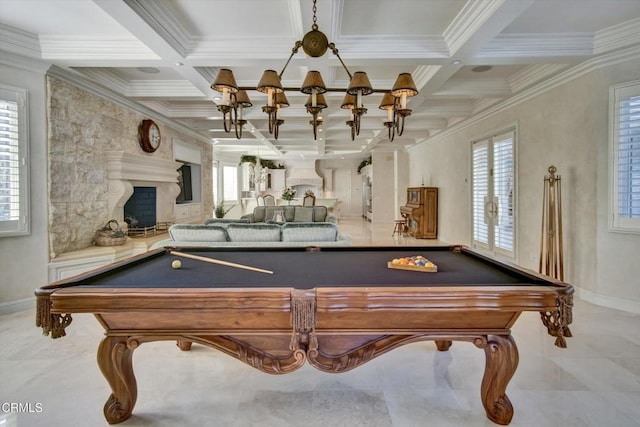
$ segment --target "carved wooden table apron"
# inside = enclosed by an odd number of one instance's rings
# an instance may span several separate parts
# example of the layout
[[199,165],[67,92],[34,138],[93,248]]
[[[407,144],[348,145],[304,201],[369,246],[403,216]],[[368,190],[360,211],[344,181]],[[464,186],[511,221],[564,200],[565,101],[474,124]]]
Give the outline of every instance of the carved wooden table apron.
[[118,423],[130,418],[137,396],[137,386],[132,364],[133,351],[144,342],[175,339],[182,350],[189,350],[193,342],[215,348],[261,371],[272,374],[285,374],[295,371],[307,361],[322,372],[339,373],[353,369],[396,347],[417,341],[434,340],[439,351],[447,351],[453,341],[468,341],[485,351],[486,365],[481,387],[481,397],[488,418],[499,424],[509,424],[513,415],[513,408],[506,394],[506,388],[518,365],[518,351],[509,329],[523,310],[541,311],[543,320],[551,335],[557,337],[556,346],[565,346],[564,336],[569,336],[572,291],[560,296],[544,287],[532,286],[523,294],[521,289],[495,291],[486,287],[480,289],[438,288],[320,288],[309,290],[285,288],[259,289],[188,289],[172,290],[155,288],[139,289],[134,292],[71,287],[57,290],[53,295],[39,294],[40,325],[53,335],[62,336],[71,316],[54,313],[93,312],[107,332],[98,349],[98,363],[113,392],[104,406],[104,414],[109,423]]

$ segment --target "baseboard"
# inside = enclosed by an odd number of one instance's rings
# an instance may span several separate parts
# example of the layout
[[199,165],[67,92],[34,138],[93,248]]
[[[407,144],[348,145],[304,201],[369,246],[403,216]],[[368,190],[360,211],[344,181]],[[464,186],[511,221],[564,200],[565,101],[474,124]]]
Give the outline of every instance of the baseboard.
[[6,302],[0,303],[0,315],[4,315],[13,313],[21,311],[33,310],[35,306],[35,297],[29,297],[23,299]]
[[576,296],[583,300],[596,305],[619,310],[629,312],[635,314],[640,314],[640,302],[614,297],[602,295],[587,290],[576,288]]

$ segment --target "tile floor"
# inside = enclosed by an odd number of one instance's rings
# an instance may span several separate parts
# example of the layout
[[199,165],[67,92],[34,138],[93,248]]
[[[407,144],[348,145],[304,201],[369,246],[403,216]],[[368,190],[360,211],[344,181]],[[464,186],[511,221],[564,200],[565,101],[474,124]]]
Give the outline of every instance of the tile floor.
[[[484,366],[484,352],[469,343],[455,343],[448,352],[437,352],[432,342],[416,343],[394,350],[363,366],[344,374],[326,374],[307,366],[294,373],[282,376],[269,376],[216,351],[196,344],[190,352],[180,352],[171,341],[145,344],[135,351],[134,362],[138,385],[138,400],[132,417],[122,426],[333,426],[399,427],[420,426],[493,426],[485,416],[480,399],[480,384]],[[512,329],[520,354],[519,366],[507,390],[516,411],[511,426],[640,426],[640,316],[597,306],[577,300],[574,309],[573,338],[569,339],[567,349],[556,349],[536,313],[524,313]],[[102,331],[92,315],[75,315],[67,337],[56,340],[43,337],[35,327],[33,311],[26,311],[0,317],[0,404],[0,426],[107,426],[102,414],[102,407],[111,391],[98,368],[95,355]],[[340,221],[341,230],[352,236],[355,244],[425,244],[420,240],[391,237],[392,225],[374,226],[356,219]],[[7,403],[31,404],[32,413],[2,413]]]

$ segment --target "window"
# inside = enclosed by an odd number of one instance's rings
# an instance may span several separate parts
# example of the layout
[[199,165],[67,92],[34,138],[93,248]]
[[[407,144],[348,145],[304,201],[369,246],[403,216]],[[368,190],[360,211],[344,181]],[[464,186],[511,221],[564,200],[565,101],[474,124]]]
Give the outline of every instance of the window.
[[28,181],[29,173],[28,168],[27,101],[27,91],[3,85],[0,85],[0,236],[28,235],[30,230]]
[[515,257],[515,233],[514,206],[515,178],[514,163],[515,129],[510,131],[481,140],[472,143],[472,237],[473,247],[512,257]]
[[219,201],[238,201],[238,170],[237,166],[223,165],[223,200]]
[[610,115],[611,189],[611,227],[612,231],[640,233],[640,81],[613,86],[610,90]]

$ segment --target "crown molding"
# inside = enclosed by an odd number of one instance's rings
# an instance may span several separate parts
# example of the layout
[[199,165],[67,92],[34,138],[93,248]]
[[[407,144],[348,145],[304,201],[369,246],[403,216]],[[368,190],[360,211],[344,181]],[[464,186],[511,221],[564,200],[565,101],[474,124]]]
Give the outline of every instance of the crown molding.
[[127,59],[134,60],[157,60],[161,58],[136,38],[130,38],[118,37],[109,39],[99,36],[92,37],[88,36],[40,36],[40,43],[42,54],[42,58],[46,59],[70,61],[75,60],[119,60]]
[[10,52],[6,52],[0,49],[0,65],[12,67],[23,70],[36,73],[45,74],[51,65],[50,63],[37,59],[24,56]]
[[204,94],[190,82],[185,80],[133,80],[129,81],[122,78],[116,73],[108,69],[86,68],[74,68],[74,71],[102,85],[119,94],[130,97],[160,97],[164,96],[179,97],[203,98]]
[[[334,40],[337,40],[342,32],[342,28],[344,5],[344,0],[334,0],[330,3],[331,5],[331,20],[330,24],[331,31],[329,35],[330,43]],[[300,3],[297,0],[296,3]]]
[[552,75],[558,73],[569,66],[566,64],[534,64],[526,67],[510,76],[508,79],[513,93],[518,92],[523,89],[549,77]]
[[544,35],[536,34],[506,34],[499,35],[489,42],[487,47],[480,50],[475,57],[480,58],[523,57],[590,56],[594,54],[593,49],[594,36],[589,33],[577,33],[572,35],[560,34],[548,34]]
[[189,118],[205,116],[210,117],[214,117],[211,122],[222,122],[222,116],[217,113],[216,105],[210,101],[204,101],[195,105],[191,104],[187,105],[181,105],[177,106],[168,102],[152,100],[153,101],[140,101],[143,105],[151,107],[156,111],[168,117],[177,118]]
[[[424,117],[421,115],[414,115],[417,119],[419,116],[420,123],[431,130],[444,130],[446,127],[446,119],[442,118],[432,117]],[[407,122],[405,126],[405,130],[411,130],[411,125]]]
[[635,44],[640,44],[640,17],[602,30],[595,33],[594,46],[594,52],[597,54],[601,54],[615,49],[622,48]]
[[31,58],[41,58],[41,51],[39,39],[37,35],[5,24],[0,24],[0,50],[9,52]]
[[417,87],[420,90],[436,75],[441,68],[441,65],[424,65],[422,66],[418,66],[412,73],[412,75]]
[[201,91],[190,82],[186,80],[133,80],[128,82],[126,95],[132,97],[171,97],[194,98],[204,98],[205,96]]
[[143,20],[168,44],[183,58],[187,57],[191,52],[195,45],[196,39],[184,26],[180,25],[181,19],[174,14],[162,1],[132,0],[123,0],[127,5]]
[[505,0],[482,0],[475,2],[467,2],[443,33],[443,39],[448,47],[449,56],[454,56],[458,51],[484,24],[503,4]]
[[305,33],[303,26],[303,22],[302,13],[299,0],[288,0],[289,19],[294,33],[301,35]]
[[110,101],[123,106],[155,120],[183,133],[199,141],[206,143],[211,143],[210,139],[194,131],[189,127],[174,121],[138,103],[129,100],[108,88],[97,85],[80,75],[68,71],[57,66],[53,66],[48,70],[47,75],[57,78]]
[[474,103],[473,101],[472,114],[476,114],[483,110],[484,110],[496,104],[505,98],[499,98],[485,97],[477,99]]
[[197,66],[193,68],[197,73],[201,75],[206,81],[213,82],[218,73],[220,69],[221,68],[213,67],[201,67]]
[[432,137],[425,140],[409,148],[413,149],[425,143],[437,142],[450,137],[477,123],[494,115],[505,111],[521,103],[529,100],[537,96],[585,75],[598,69],[633,60],[640,60],[640,51],[636,48],[633,47],[599,56],[585,61],[563,72],[521,92],[486,110],[478,114],[469,117]]
[[86,77],[99,84],[104,86],[117,93],[122,94],[126,94],[128,89],[128,82],[115,73],[110,69],[104,69],[89,67],[80,67],[78,68],[71,68],[76,72]]
[[472,103],[466,100],[465,101],[446,99],[442,100],[433,98],[422,111],[421,117],[441,117],[445,116],[462,117],[469,117],[472,113]]

